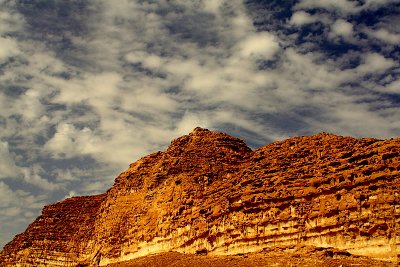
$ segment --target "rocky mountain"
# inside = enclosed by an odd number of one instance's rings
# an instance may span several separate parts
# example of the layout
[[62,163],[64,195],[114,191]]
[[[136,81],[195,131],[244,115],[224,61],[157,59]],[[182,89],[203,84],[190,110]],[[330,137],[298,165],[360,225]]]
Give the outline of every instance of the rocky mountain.
[[299,245],[345,250],[354,255],[362,255],[395,263],[400,253],[400,139],[382,140],[368,138],[358,139],[323,133],[311,136],[296,137],[266,145],[253,151],[241,140],[222,133],[196,128],[192,133],[172,141],[166,151],[151,154],[130,165],[128,169],[117,177],[113,186],[104,194],[95,196],[75,197],[45,207],[41,215],[21,234],[5,246],[0,255],[0,266],[102,266],[153,254],[172,251],[191,254],[234,255],[260,251],[269,248]]

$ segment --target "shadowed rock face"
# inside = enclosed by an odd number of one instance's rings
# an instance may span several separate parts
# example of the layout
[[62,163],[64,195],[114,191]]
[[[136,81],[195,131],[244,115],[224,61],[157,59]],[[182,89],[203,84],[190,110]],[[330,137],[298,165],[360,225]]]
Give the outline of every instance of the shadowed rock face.
[[25,232],[19,235],[4,248],[0,257],[1,266],[55,266],[102,265],[156,253],[172,251],[196,254],[229,255],[258,251],[268,247],[289,246],[299,244],[345,249],[352,253],[395,261],[400,250],[400,139],[385,140],[367,139],[357,139],[326,134],[303,137],[297,137],[267,145],[253,152],[243,141],[221,133],[196,128],[192,133],[174,140],[166,151],[154,153],[135,162],[115,180],[114,186],[103,195],[88,197],[73,198],[44,208],[43,213]]

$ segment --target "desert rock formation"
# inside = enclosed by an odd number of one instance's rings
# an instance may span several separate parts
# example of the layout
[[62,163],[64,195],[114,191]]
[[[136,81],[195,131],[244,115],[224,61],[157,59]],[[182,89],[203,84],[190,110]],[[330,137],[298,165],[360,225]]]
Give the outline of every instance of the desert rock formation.
[[222,133],[196,128],[192,133],[174,140],[165,152],[153,153],[137,161],[117,177],[113,186],[105,194],[89,197],[76,197],[45,207],[42,213],[28,229],[6,245],[0,256],[0,266],[99,266],[157,253],[172,251],[184,253],[218,255],[232,255],[259,251],[268,248],[279,246],[305,245],[343,249],[351,253],[396,262],[400,251],[400,139],[380,140],[367,138],[359,139],[323,133],[318,135],[297,137],[270,144],[253,151],[241,140]]

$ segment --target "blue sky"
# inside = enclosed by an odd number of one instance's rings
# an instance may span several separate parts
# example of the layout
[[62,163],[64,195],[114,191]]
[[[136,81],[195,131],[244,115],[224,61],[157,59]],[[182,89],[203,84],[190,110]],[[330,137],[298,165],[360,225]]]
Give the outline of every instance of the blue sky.
[[303,0],[273,1],[203,0],[189,1],[69,0],[22,0],[14,1],[0,0],[0,247],[8,242],[38,216],[43,205],[56,202],[69,196],[101,193],[112,185],[114,178],[132,162],[152,152],[165,149],[172,139],[188,133],[197,126],[225,132],[244,139],[253,148],[292,136],[313,134],[324,131],[344,135],[384,138],[398,137],[400,130],[400,0]]

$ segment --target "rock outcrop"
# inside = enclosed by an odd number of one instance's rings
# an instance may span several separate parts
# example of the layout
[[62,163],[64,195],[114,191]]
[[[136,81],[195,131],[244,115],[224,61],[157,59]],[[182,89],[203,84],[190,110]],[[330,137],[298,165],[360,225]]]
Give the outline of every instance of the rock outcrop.
[[73,198],[44,208],[43,213],[25,232],[19,235],[4,248],[0,255],[1,266],[100,266],[151,254],[172,251],[197,254],[230,255],[259,251],[269,247],[295,245],[299,244],[344,249],[351,253],[396,262],[400,251],[400,139],[383,140],[342,137],[325,133],[312,136],[298,137],[270,144],[253,151],[241,140],[222,133],[196,128],[192,133],[174,140],[166,151],[154,153],[139,160],[117,177],[113,186],[107,193],[99,196]]
[[41,215],[28,227],[24,233],[18,235],[9,243],[4,248],[0,255],[0,266],[75,266],[79,262],[86,262],[88,258],[91,254],[94,235],[94,221],[98,214],[98,210],[106,195],[102,195],[79,197],[73,197],[58,203],[44,207]]

